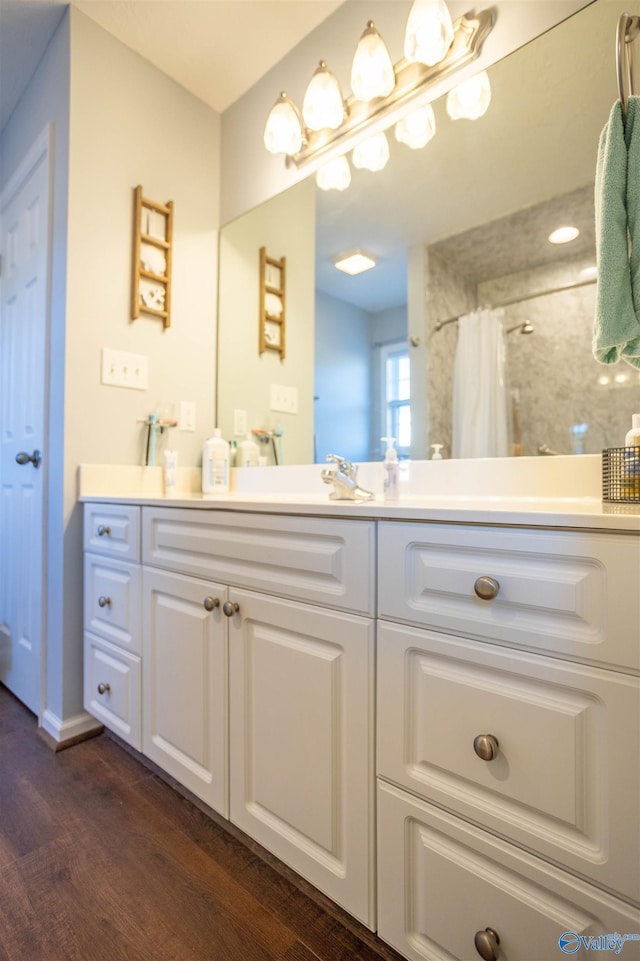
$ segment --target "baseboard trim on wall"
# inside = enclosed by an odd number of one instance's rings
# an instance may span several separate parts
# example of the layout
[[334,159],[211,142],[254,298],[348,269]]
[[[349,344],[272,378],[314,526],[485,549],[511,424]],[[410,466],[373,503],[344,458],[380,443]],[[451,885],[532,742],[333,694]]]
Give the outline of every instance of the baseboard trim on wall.
[[58,752],[82,741],[100,734],[103,730],[103,725],[88,713],[80,714],[63,721],[47,708],[43,714],[41,724],[38,729],[38,734],[42,739],[53,751]]

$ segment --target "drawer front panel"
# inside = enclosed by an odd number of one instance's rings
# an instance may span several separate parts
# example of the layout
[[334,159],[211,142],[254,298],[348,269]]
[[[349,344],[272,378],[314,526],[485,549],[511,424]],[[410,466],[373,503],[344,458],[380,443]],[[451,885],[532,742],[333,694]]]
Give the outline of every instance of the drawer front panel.
[[[487,928],[499,937],[499,957],[515,961],[561,958],[560,938],[569,950],[582,938],[595,947],[598,939],[617,932],[619,936],[638,933],[640,917],[635,909],[548,864],[383,782],[379,782],[378,798],[379,839],[378,850],[378,935],[412,961],[471,961],[480,957],[473,942],[477,934],[487,939]],[[621,956],[629,961],[640,960],[640,941],[626,940]],[[583,948],[574,956],[586,959],[592,952]]]
[[141,751],[141,676],[140,659],[85,632],[84,649],[85,660],[84,673],[84,705],[86,710],[137,750]]
[[90,551],[136,562],[140,557],[140,508],[133,506],[110,505],[88,503],[84,504],[84,549]]
[[108,559],[87,554],[85,558],[84,602],[85,610],[85,628],[113,643],[135,653],[141,653],[140,608],[140,569],[135,565],[119,563]]
[[[382,617],[591,662],[640,670],[640,538],[634,536],[435,525],[383,523],[379,524],[379,610]],[[482,577],[497,581],[497,596],[484,600],[476,595],[476,582]]]
[[[515,841],[521,843],[626,896],[640,899],[640,682],[635,677],[405,627],[381,626],[378,635],[378,773]],[[495,753],[494,759],[482,759],[488,745]],[[481,745],[475,739],[484,735],[494,739]]]
[[267,515],[181,509],[143,508],[143,558],[145,564],[220,581],[233,586],[250,588],[286,597],[308,601],[359,613],[372,614],[374,605],[375,527],[373,523],[324,519],[275,517]]

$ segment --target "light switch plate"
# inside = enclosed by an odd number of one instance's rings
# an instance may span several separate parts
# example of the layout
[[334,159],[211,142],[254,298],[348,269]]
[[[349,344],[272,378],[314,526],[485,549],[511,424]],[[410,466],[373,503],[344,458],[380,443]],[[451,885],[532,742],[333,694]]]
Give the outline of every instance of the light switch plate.
[[270,410],[294,414],[298,412],[298,391],[296,387],[276,384],[270,384]]
[[148,390],[148,356],[119,351],[108,348],[102,348],[101,363],[101,383],[107,385],[142,390]]

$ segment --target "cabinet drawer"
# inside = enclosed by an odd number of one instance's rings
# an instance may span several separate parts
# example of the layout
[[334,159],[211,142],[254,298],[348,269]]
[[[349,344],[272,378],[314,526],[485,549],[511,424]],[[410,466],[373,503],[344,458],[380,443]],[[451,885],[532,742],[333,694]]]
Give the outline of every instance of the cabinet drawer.
[[[380,625],[378,635],[378,773],[383,776],[510,839],[526,846],[625,896],[640,901],[640,680],[635,677],[407,627]],[[493,760],[484,760],[476,753],[475,738],[489,734],[497,743]]]
[[84,507],[84,550],[120,558],[135,562],[139,560],[140,555],[139,540],[139,526],[140,508],[133,506],[127,506],[86,503]]
[[[483,831],[380,781],[378,795],[378,935],[412,961],[479,961],[473,938],[488,928],[496,932],[500,943],[499,957],[513,961],[538,961],[564,957],[559,941],[564,937],[565,952],[584,959],[593,953],[583,948],[575,955],[578,938],[583,937],[596,949],[597,938],[609,935],[637,935],[640,929],[640,916],[632,907]],[[640,960],[640,940],[627,940],[620,955],[626,961]],[[601,951],[594,951],[593,957],[610,956],[600,941]]]
[[195,575],[228,584],[365,614],[372,614],[374,605],[375,525],[371,522],[350,521],[300,517],[295,518],[233,512],[161,508],[143,508],[142,530],[143,560],[146,565]]
[[111,560],[109,558],[86,554],[85,559],[84,596],[85,628],[111,642],[132,652],[141,653],[140,627],[140,570],[138,566]]
[[84,705],[86,710],[137,750],[141,750],[141,678],[140,659],[85,632],[84,645]]
[[[380,523],[379,528],[379,616],[456,633],[609,666],[640,669],[640,538],[627,535],[420,524]],[[476,595],[475,585],[480,577],[491,578],[499,584],[495,598],[484,600]]]

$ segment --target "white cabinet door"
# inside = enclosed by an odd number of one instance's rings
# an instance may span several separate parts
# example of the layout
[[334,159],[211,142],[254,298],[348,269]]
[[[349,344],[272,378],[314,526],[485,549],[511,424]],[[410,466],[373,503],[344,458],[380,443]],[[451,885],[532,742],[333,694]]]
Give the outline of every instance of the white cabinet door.
[[226,621],[220,606],[225,600],[225,588],[210,582],[143,568],[143,753],[217,811],[227,816],[227,658]]
[[373,835],[373,707],[374,625],[370,619],[231,589],[228,598],[240,608],[229,620],[230,688],[230,820],[363,922],[373,927],[372,839]]

